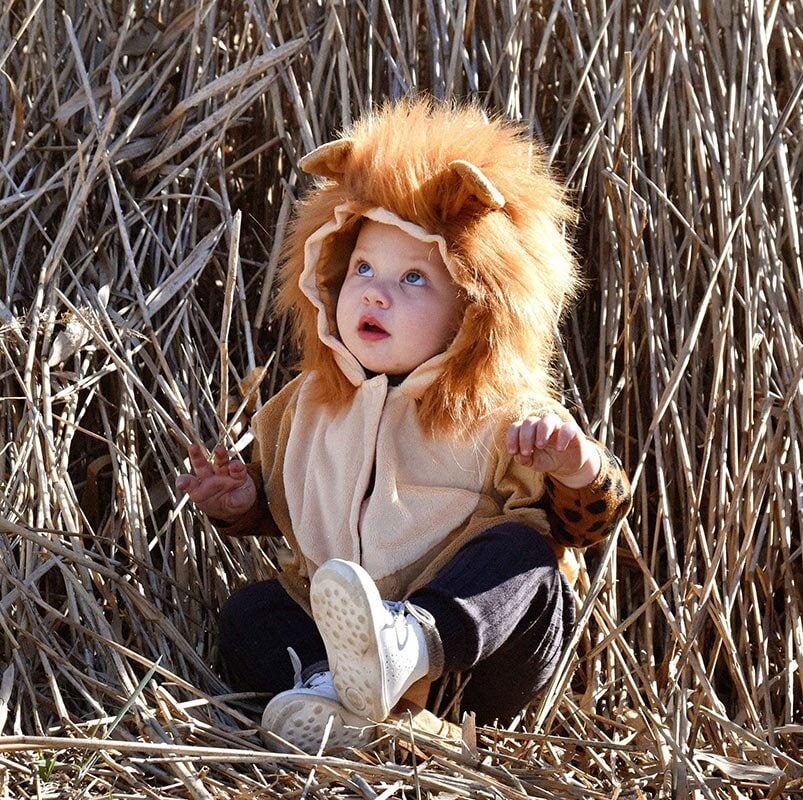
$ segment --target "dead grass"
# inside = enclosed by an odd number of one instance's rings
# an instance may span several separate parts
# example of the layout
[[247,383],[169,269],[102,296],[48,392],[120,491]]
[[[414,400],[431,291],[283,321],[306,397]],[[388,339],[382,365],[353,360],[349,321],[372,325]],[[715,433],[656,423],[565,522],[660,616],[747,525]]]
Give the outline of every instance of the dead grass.
[[[771,798],[803,795],[803,553],[801,549],[803,385],[803,263],[800,244],[803,162],[803,7],[796,0],[750,3],[681,0],[530,4],[511,0],[201,1],[10,0],[0,8],[0,380],[2,384],[0,529],[0,784],[4,797],[226,798],[349,797]],[[620,453],[634,477],[637,507],[615,540],[587,557],[576,652],[567,658],[545,694],[511,730],[485,729],[459,751],[434,738],[418,737],[413,755],[404,731],[391,730],[378,751],[357,759],[278,757],[262,744],[254,724],[264,698],[232,695],[215,673],[215,610],[232,588],[269,572],[269,556],[256,541],[224,542],[172,490],[190,438],[247,445],[247,421],[255,396],[266,399],[290,374],[282,320],[272,317],[269,303],[278,253],[292,201],[305,184],[296,160],[377,100],[420,90],[442,97],[478,96],[488,107],[527,121],[573,188],[584,216],[578,243],[590,289],[566,326],[566,395],[590,430]]]

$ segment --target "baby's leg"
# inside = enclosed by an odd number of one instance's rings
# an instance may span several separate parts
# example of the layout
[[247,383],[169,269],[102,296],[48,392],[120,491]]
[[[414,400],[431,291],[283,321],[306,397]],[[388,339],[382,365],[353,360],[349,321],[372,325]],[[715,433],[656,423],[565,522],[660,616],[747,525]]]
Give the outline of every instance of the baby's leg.
[[326,654],[322,639],[313,620],[286,592],[276,579],[248,585],[231,596],[221,610],[219,622],[220,654],[231,684],[239,690],[277,693],[294,687],[294,672],[287,648],[292,647],[298,655],[304,668],[326,659]]
[[513,521],[494,527],[466,545],[433,581],[408,599],[433,614],[443,646],[445,672],[471,672],[461,704],[463,710],[477,712],[478,722],[507,721],[531,701],[552,675],[574,625],[574,601],[571,591],[559,571],[554,553],[546,539],[530,528]]

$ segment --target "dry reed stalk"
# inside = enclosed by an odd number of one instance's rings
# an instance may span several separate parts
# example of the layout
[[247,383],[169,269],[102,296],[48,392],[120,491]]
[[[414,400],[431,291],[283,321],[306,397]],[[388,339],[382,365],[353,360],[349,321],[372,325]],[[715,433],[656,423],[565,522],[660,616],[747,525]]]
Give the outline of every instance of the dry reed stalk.
[[[0,448],[0,786],[4,797],[101,795],[158,798],[473,796],[481,797],[734,798],[791,796],[803,786],[803,555],[800,518],[803,505],[803,262],[800,239],[803,198],[803,7],[798,3],[626,0],[539,4],[497,0],[309,0],[89,3],[72,0],[16,0],[0,7],[0,346],[3,439]],[[247,448],[249,414],[291,376],[292,357],[269,301],[292,203],[306,185],[297,159],[378,101],[418,91],[446,99],[468,97],[521,121],[547,144],[548,157],[565,176],[583,214],[577,244],[590,288],[568,321],[563,362],[567,397],[588,429],[619,452],[634,477],[636,509],[616,537],[586,558],[575,650],[567,654],[543,695],[510,729],[484,728],[460,750],[438,738],[389,728],[377,751],[343,758],[275,755],[259,737],[260,696],[232,694],[216,673],[215,612],[234,588],[272,573],[272,552],[257,540],[226,541],[175,494],[173,478],[187,467],[184,448],[190,440]]]

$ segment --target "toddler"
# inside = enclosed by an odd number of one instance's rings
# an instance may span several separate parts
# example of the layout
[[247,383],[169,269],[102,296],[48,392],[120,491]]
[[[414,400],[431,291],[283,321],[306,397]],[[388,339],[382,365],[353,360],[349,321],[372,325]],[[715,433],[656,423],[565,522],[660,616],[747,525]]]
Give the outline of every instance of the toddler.
[[589,546],[608,535],[630,507],[630,487],[615,456],[583,433],[559,402],[550,370],[561,312],[577,288],[576,266],[562,230],[573,215],[533,143],[512,126],[468,106],[454,108],[418,101],[387,105],[359,122],[350,133],[303,158],[301,168],[322,178],[298,206],[283,263],[278,312],[290,311],[301,358],[300,373],[254,416],[254,456],[247,466],[218,446],[209,461],[199,446],[189,448],[193,474],[180,476],[176,484],[227,534],[283,536],[288,547],[277,579],[251,584],[232,595],[220,613],[220,651],[232,682],[242,689],[271,692],[262,725],[306,752],[317,752],[330,717],[329,749],[366,744],[401,700],[449,672],[469,675],[460,703],[483,723],[509,720],[532,700],[551,675],[572,632],[574,617],[569,548]]

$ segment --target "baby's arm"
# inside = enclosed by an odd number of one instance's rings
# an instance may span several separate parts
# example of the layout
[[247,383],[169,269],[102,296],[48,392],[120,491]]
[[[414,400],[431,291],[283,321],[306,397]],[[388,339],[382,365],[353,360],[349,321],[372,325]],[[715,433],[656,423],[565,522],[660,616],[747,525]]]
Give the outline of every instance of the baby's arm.
[[545,473],[546,507],[554,540],[569,547],[587,547],[607,537],[631,507],[631,493],[629,481],[617,458],[597,441],[585,435],[574,420],[565,421],[553,413],[540,417],[532,416],[508,428],[507,443],[508,451],[519,463]]
[[193,444],[187,449],[194,474],[182,474],[176,480],[176,487],[187,494],[196,506],[211,518],[224,523],[235,523],[247,514],[257,503],[257,487],[243,462],[237,459],[232,459],[224,447],[218,445],[213,452],[211,462],[206,456],[199,445]]

